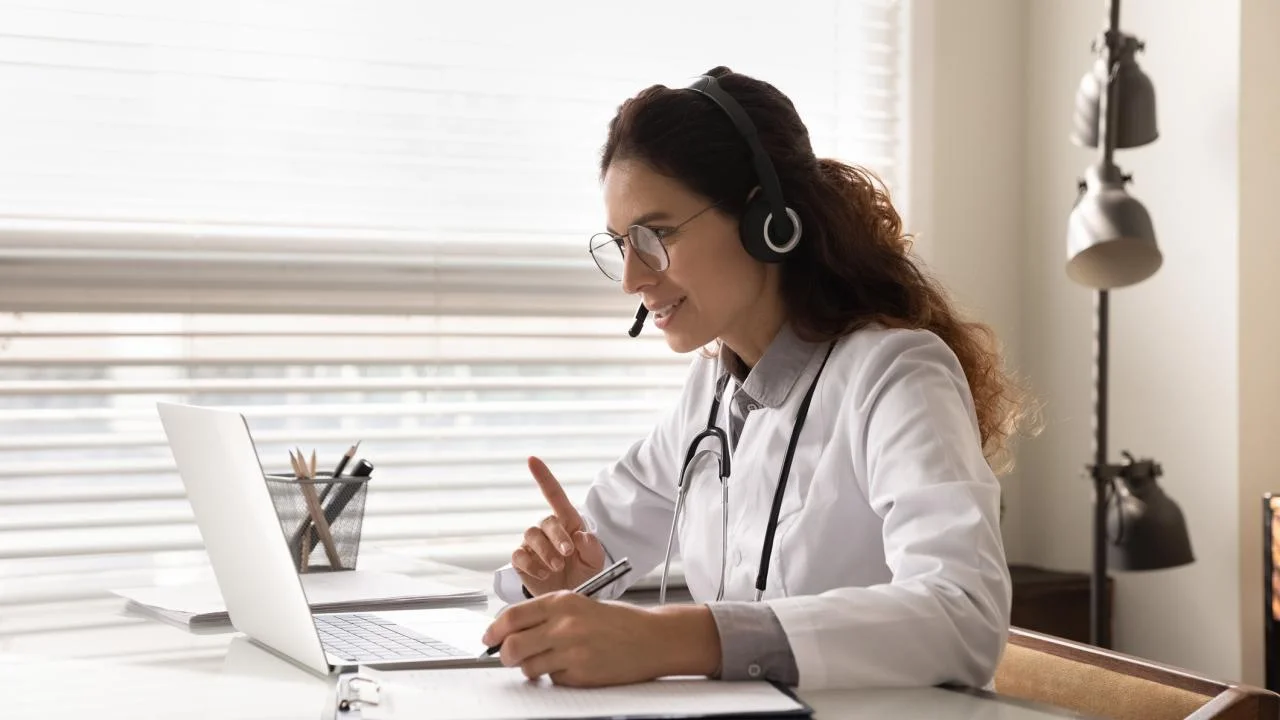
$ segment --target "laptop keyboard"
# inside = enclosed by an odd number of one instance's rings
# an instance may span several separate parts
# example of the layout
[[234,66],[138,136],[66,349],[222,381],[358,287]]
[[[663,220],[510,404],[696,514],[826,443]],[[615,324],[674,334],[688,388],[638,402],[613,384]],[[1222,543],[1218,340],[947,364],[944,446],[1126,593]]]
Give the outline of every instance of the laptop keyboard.
[[331,653],[351,662],[369,662],[416,658],[454,658],[468,655],[455,647],[420,634],[404,626],[371,615],[355,613],[313,615],[323,647]]

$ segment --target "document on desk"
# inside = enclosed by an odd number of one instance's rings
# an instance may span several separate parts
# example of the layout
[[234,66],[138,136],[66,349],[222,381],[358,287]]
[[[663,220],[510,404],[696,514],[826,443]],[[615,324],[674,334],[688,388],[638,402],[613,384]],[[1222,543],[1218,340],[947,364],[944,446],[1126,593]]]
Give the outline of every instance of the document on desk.
[[362,719],[428,717],[438,720],[481,720],[623,718],[684,718],[725,716],[808,717],[811,709],[787,693],[767,682],[725,682],[696,678],[675,678],[607,688],[573,688],[557,686],[544,677],[537,681],[528,681],[518,668],[494,668],[363,672],[379,683],[379,703],[362,709]]
[[[355,570],[300,575],[304,591],[313,612],[349,612],[406,610],[485,602],[486,596],[483,590],[463,588],[429,579],[388,572]],[[121,589],[112,592],[129,600],[129,609],[177,624],[192,627],[227,624],[229,619],[221,594],[215,581],[208,580],[189,584]]]

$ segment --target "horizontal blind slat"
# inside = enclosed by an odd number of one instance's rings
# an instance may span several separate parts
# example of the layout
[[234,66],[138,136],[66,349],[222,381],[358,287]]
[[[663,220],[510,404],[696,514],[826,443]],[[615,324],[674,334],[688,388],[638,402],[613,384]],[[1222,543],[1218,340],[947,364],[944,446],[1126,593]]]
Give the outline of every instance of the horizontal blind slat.
[[[429,404],[396,404],[380,403],[354,404],[308,404],[306,411],[307,417],[348,418],[386,418],[399,420],[430,416],[517,414],[528,416],[550,415],[555,416],[580,413],[603,417],[615,414],[654,413],[663,408],[657,400],[627,399],[602,401],[579,400],[565,401],[491,401],[481,403],[433,402]],[[151,422],[155,420],[154,408],[134,409],[116,407],[66,409],[16,409],[0,408],[0,427],[7,423],[19,423],[28,428],[38,427],[42,423],[95,420],[117,423]],[[285,406],[256,406],[243,408],[251,418],[286,418],[298,415],[297,407]]]
[[678,387],[683,379],[681,375],[668,373],[651,377],[619,376],[607,377],[581,376],[530,377],[421,377],[400,379],[368,378],[343,378],[211,379],[162,381],[0,381],[0,395],[30,395],[46,397],[74,395],[124,395],[129,394],[170,395],[334,392],[405,392],[409,391],[550,390],[634,390]]
[[[133,458],[129,459],[114,459],[39,461],[16,461],[0,468],[0,484],[8,479],[60,477],[66,476],[101,477],[122,477],[151,475],[174,472],[172,459]],[[379,467],[422,466],[472,467],[482,464],[496,464],[521,465],[527,458],[527,454],[505,450],[499,451],[477,452],[389,453],[379,455]],[[603,465],[613,459],[616,452],[605,449],[588,450],[553,448],[540,454],[548,462],[594,461]],[[268,467],[267,472],[284,472],[287,466],[287,460]]]
[[[135,481],[128,483],[113,483],[105,487],[97,487],[93,484],[75,485],[68,487],[46,487],[12,490],[8,487],[16,481],[0,485],[0,504],[7,507],[45,505],[63,507],[82,504],[92,504],[185,501],[186,495],[179,481],[175,479],[169,482],[139,484]],[[533,492],[528,475],[521,477],[496,477],[480,479],[454,480],[447,478],[432,478],[415,481],[380,478],[372,490],[374,498],[388,498],[398,502],[406,502],[405,498],[436,497],[442,492],[487,493],[498,493],[504,496],[514,491],[524,493]],[[563,487],[572,495],[574,490],[582,486],[588,476],[579,481],[562,475],[559,479]]]
[[[602,437],[638,437],[649,429],[644,425],[556,425],[533,426],[491,425],[480,427],[438,427],[424,426],[363,432],[362,440],[381,441],[403,440],[424,441],[476,440],[492,442],[521,438],[552,439],[556,436],[569,435],[582,439],[594,439]],[[90,435],[63,434],[46,436],[34,435],[0,437],[0,452],[24,452],[50,450],[91,450],[97,448],[167,448],[167,440],[163,435],[110,432]],[[261,444],[303,444],[310,446],[322,443],[339,443],[351,437],[351,430],[282,430],[260,432],[255,435],[255,442]]]
[[[102,508],[99,504],[89,508],[63,505],[57,513],[28,514],[12,517],[0,517],[0,542],[9,533],[39,530],[124,528],[163,525],[193,525],[195,521],[189,507],[170,507],[174,502],[159,507],[136,504],[127,508]],[[365,523],[377,518],[413,516],[420,518],[423,523],[434,522],[435,516],[462,513],[513,512],[526,513],[530,523],[546,514],[546,503],[536,489],[527,486],[527,492],[520,494],[506,493],[498,495],[473,490],[461,498],[396,498],[394,504],[380,501],[381,493],[372,494],[364,511]],[[522,526],[514,526],[512,532],[523,530]]]

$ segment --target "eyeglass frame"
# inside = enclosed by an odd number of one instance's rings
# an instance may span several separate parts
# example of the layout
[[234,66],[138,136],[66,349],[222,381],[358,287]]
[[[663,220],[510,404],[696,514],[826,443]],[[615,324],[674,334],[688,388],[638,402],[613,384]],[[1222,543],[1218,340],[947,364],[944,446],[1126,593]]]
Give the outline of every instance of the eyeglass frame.
[[608,278],[616,282],[621,282],[622,276],[615,277],[606,270],[596,256],[596,249],[605,247],[604,243],[596,244],[596,238],[607,237],[619,251],[622,256],[624,269],[626,260],[625,245],[630,245],[635,251],[635,244],[630,234],[638,229],[646,231],[652,234],[662,249],[662,268],[656,268],[646,260],[644,251],[639,253],[640,261],[655,272],[665,272],[670,266],[667,239],[677,234],[686,226],[710,210],[720,206],[722,202],[715,202],[698,211],[685,220],[670,228],[655,228],[644,225],[634,224],[628,227],[626,235],[616,235],[606,230],[591,235],[588,241],[588,251],[599,270]]

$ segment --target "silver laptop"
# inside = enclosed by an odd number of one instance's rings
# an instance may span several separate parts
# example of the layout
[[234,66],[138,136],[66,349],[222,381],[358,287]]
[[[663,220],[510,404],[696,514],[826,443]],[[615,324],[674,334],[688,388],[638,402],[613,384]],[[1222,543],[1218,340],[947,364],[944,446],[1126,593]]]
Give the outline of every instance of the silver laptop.
[[499,664],[497,657],[479,658],[485,648],[480,639],[491,619],[481,613],[459,607],[385,612],[313,614],[292,561],[264,479],[264,474],[245,418],[237,412],[169,403],[156,404],[233,627],[262,646],[310,670],[325,675],[361,665],[384,668],[480,666]]

